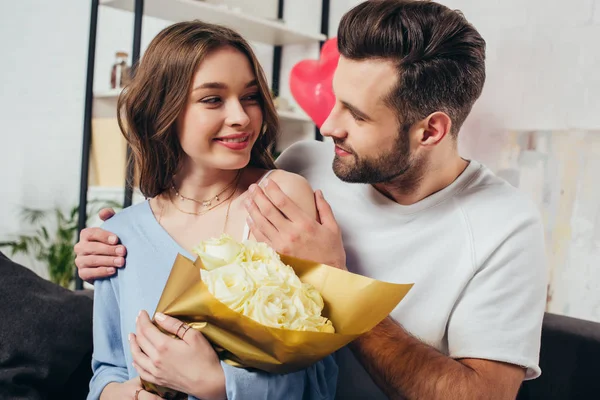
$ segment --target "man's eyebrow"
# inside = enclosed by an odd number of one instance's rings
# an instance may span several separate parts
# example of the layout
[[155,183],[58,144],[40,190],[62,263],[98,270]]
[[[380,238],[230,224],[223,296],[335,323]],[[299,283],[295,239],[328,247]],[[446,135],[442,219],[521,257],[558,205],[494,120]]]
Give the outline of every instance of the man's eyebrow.
[[[227,89],[228,86],[224,83],[220,82],[206,82],[194,88],[193,91],[201,89]],[[245,88],[248,88],[259,85],[257,79],[253,79],[245,85]]]
[[351,104],[345,101],[341,101],[341,102],[344,106],[346,108],[349,110],[358,117],[365,120],[370,121],[371,119],[367,114],[363,112],[359,109]]

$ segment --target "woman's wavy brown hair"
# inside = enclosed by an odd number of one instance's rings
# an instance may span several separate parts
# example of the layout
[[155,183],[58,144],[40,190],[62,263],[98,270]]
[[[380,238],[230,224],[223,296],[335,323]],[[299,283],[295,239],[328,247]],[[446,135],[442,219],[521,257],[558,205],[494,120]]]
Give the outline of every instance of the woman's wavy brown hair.
[[141,193],[148,198],[157,196],[170,187],[172,179],[180,166],[184,154],[180,145],[176,129],[176,121],[186,106],[194,76],[200,64],[208,54],[223,47],[230,46],[242,52],[248,59],[256,77],[261,98],[260,102],[263,114],[263,129],[252,149],[249,165],[266,169],[275,169],[273,157],[270,150],[275,141],[278,130],[278,118],[264,73],[252,49],[245,39],[229,28],[199,21],[188,21],[174,24],[164,29],[152,40],[141,61],[131,82],[123,91],[118,100],[117,116],[120,128],[132,150],[132,154]]

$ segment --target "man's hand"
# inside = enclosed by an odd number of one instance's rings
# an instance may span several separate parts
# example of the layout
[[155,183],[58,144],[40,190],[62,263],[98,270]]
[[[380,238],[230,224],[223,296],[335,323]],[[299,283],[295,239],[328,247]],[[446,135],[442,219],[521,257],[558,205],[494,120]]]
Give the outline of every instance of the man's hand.
[[[86,228],[81,231],[80,240],[74,247],[76,255],[75,263],[77,267],[80,278],[90,283],[97,279],[104,278],[112,275],[116,272],[116,268],[124,266],[125,262],[126,249],[123,245],[119,245],[117,236],[100,228]],[[113,209],[102,209],[99,213],[99,217],[104,221],[112,217],[115,213]]]
[[330,207],[320,190],[315,193],[315,199],[318,215],[318,221],[312,218],[296,205],[280,188],[273,180],[267,179],[264,189],[255,184],[250,186],[249,191],[250,196],[244,204],[249,215],[247,221],[252,233],[257,241],[265,242],[280,253],[325,264],[342,269],[346,269],[346,256],[343,247],[341,232]]
[[141,311],[136,321],[136,334],[130,334],[129,340],[135,368],[142,379],[161,386],[165,386],[196,397],[209,400],[220,400],[226,398],[225,385],[225,376],[218,357],[212,346],[199,331],[194,330],[178,319],[159,313],[155,315],[156,322],[165,331],[176,335],[179,339],[170,336],[160,331],[152,322],[146,312]]
[[120,400],[125,399],[130,400],[158,400],[161,398],[142,389],[140,378],[138,377],[122,383],[111,382],[105,387],[100,396],[100,400]]

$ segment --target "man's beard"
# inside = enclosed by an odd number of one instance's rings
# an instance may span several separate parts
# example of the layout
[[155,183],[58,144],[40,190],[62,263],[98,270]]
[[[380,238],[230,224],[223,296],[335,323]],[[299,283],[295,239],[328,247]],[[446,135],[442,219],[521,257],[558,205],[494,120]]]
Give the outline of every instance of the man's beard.
[[386,183],[392,184],[407,193],[416,190],[425,172],[425,159],[411,157],[409,140],[407,132],[401,132],[389,151],[376,158],[362,158],[355,152],[337,141],[342,149],[348,149],[351,153],[343,158],[336,155],[333,162],[333,170],[337,177],[343,181],[350,183],[379,184]]

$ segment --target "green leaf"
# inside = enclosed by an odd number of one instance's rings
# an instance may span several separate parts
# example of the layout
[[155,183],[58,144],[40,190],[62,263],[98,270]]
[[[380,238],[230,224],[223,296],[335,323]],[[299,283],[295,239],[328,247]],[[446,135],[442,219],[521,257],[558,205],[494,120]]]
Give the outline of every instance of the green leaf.
[[48,211],[44,210],[36,209],[26,207],[22,209],[21,214],[23,221],[32,225],[36,224],[47,217]]
[[42,235],[45,240],[49,240],[49,238],[50,238],[46,227],[44,226],[42,226],[41,229]]

